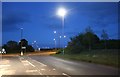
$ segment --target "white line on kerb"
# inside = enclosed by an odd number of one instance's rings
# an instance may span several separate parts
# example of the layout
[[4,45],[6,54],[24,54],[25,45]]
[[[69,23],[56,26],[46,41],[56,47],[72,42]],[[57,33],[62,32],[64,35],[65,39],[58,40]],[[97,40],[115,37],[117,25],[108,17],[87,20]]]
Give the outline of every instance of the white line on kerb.
[[69,74],[63,73],[61,74],[64,75],[68,77],[72,77],[68,75]]

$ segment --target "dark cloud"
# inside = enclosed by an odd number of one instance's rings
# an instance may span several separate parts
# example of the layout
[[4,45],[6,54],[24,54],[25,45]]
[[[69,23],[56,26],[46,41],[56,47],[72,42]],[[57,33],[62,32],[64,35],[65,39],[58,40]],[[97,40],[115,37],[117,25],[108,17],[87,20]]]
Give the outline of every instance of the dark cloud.
[[27,22],[30,22],[30,16],[28,14],[24,13],[11,13],[9,14],[3,14],[2,25],[3,31],[13,31],[18,29],[18,25],[22,25]]

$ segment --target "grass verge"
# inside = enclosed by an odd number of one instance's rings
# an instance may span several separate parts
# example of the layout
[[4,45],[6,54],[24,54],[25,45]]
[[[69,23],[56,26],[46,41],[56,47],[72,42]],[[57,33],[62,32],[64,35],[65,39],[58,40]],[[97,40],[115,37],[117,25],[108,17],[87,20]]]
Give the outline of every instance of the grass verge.
[[79,54],[66,54],[62,55],[64,54],[59,54],[53,55],[53,56],[61,58],[66,59],[72,60],[83,61],[91,63],[101,64],[110,66],[117,67],[119,68],[120,64],[119,65],[120,62],[118,58],[120,57],[118,57],[119,55],[118,50],[93,50],[91,51],[86,51],[82,52]]

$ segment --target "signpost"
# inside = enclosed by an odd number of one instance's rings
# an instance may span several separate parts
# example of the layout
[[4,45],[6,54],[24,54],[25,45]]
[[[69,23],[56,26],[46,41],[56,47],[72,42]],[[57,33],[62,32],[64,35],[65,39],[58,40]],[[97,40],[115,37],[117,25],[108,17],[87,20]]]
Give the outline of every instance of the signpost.
[[[26,47],[22,47],[22,50],[27,50],[26,49]],[[21,53],[21,57],[23,55],[23,51]]]

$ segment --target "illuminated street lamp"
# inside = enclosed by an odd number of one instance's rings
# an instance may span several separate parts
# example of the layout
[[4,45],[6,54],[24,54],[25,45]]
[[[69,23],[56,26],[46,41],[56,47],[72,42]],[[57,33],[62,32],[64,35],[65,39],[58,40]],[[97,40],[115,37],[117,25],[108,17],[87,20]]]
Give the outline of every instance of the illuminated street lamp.
[[[62,17],[62,33],[64,37],[64,20],[65,16],[67,13],[66,9],[62,7],[63,8],[59,8],[57,12],[57,15],[61,17]],[[63,46],[63,55],[64,53],[64,45]],[[64,43],[64,39],[63,42]]]
[[64,37],[65,38],[66,38],[65,34]]
[[33,43],[35,47],[35,51],[37,51],[38,47],[36,39]]
[[62,37],[60,35],[59,38],[59,49],[61,46],[60,45],[60,41]]
[[60,36],[59,36],[60,38],[62,37]]
[[55,51],[56,49],[56,38],[55,40],[56,36],[55,38],[57,32],[55,30],[54,32],[54,39],[53,39],[55,43]]
[[53,32],[56,34],[56,31]]
[[[21,40],[22,40],[23,37],[23,28],[20,28],[21,32]],[[22,48],[22,41],[21,42],[20,40],[21,44],[21,57],[23,55]]]
[[55,51],[56,49],[56,39],[54,37],[53,41],[54,39],[55,47]]

